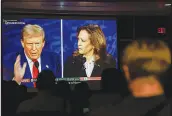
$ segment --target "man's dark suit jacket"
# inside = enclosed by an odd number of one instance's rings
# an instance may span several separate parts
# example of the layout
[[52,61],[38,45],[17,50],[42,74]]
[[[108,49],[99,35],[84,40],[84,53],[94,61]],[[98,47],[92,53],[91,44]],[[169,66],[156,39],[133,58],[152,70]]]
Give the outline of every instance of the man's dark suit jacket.
[[[17,55],[20,54],[21,56],[21,64],[22,66],[24,62],[27,62],[26,56],[25,57],[24,50],[20,51],[22,52],[17,53],[13,53],[7,54],[7,55],[3,57],[3,79],[6,80],[12,80],[12,79],[14,76],[14,64],[16,60]],[[52,70],[56,77],[59,76],[60,63],[58,57],[58,55],[54,53],[45,51],[42,51],[41,56],[41,71],[47,69]],[[24,79],[31,79],[32,77],[28,63],[27,63],[26,70],[24,75]],[[33,83],[31,82],[29,83],[21,83],[24,85],[28,87],[33,87]]]
[[[85,61],[83,61],[83,59],[79,56],[75,56],[77,57],[70,56],[72,57],[68,57],[65,63],[64,68],[64,77],[87,77],[85,70],[83,65]],[[105,59],[103,60],[100,59],[95,62],[94,68],[92,72],[91,77],[101,77],[101,74],[104,69],[109,68],[115,68],[116,66],[116,62],[111,55],[107,54]]]

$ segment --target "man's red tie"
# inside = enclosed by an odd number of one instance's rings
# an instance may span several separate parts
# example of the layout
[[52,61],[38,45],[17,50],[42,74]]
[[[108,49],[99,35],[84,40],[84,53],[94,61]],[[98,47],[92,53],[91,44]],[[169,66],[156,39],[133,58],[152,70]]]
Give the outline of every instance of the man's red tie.
[[[36,61],[37,63],[37,60],[33,60],[33,72],[32,70],[33,74],[33,79],[36,79],[39,73],[39,72],[38,68],[34,65],[35,63]],[[33,82],[34,86],[35,89],[36,87],[36,82]]]

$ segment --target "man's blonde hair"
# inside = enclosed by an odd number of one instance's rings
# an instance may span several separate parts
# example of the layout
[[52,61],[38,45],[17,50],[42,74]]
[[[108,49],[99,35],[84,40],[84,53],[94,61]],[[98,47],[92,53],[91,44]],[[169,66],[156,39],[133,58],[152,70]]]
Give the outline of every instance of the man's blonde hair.
[[28,24],[26,25],[25,25],[22,31],[22,39],[21,37],[22,41],[25,37],[29,38],[37,36],[42,36],[44,41],[45,36],[45,33],[42,27],[38,25],[34,24],[36,25]]
[[[128,66],[130,71],[133,73],[137,73],[137,71],[139,72],[140,73],[146,73],[158,75],[163,73],[168,69],[171,64],[171,55],[170,50],[166,43],[162,41],[158,40],[137,40],[139,41],[134,41],[125,48],[122,59],[122,64]],[[141,70],[143,70],[140,72],[137,70]],[[141,74],[140,76],[142,76]]]

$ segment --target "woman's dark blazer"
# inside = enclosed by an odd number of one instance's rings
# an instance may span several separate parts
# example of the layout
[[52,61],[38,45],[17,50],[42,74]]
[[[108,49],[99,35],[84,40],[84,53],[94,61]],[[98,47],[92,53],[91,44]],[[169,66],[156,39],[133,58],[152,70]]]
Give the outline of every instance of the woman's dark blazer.
[[[68,77],[66,78],[73,77],[71,78],[78,77],[87,77],[86,74],[85,69],[83,64],[85,63],[86,59],[80,55],[81,56],[74,56],[76,57],[72,56],[68,57],[65,63],[64,68],[64,77]],[[91,77],[101,77],[101,74],[104,69],[109,68],[115,68],[116,66],[116,60],[114,59],[113,58],[111,55],[107,54],[104,59],[100,59],[95,62],[94,68],[92,72]]]

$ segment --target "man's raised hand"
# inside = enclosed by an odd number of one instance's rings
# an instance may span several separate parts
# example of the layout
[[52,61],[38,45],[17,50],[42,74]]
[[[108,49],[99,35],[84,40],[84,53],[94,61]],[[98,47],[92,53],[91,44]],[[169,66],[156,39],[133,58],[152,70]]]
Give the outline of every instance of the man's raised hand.
[[16,61],[14,65],[14,78],[13,79],[19,84],[20,84],[22,80],[25,73],[27,63],[25,62],[22,67],[20,61],[21,57],[19,54],[16,59]]

